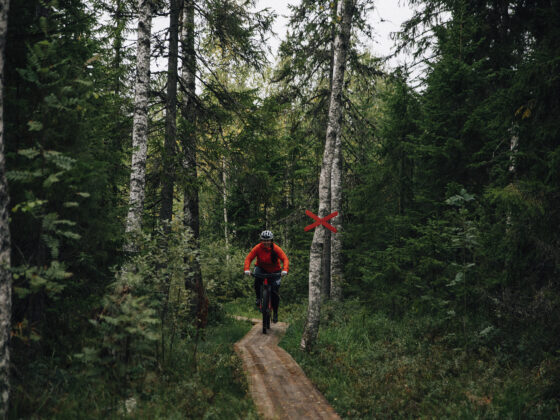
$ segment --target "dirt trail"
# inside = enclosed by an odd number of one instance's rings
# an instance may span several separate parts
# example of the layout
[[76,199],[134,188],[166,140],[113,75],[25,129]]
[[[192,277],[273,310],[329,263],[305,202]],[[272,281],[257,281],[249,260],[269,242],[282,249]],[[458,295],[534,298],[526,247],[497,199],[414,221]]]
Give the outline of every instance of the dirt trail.
[[273,324],[267,335],[262,334],[262,320],[234,317],[238,319],[251,321],[255,324],[248,334],[234,345],[234,349],[241,358],[248,378],[250,393],[261,416],[265,419],[341,419],[323,396],[310,381],[299,366],[287,352],[277,346],[278,342],[287,330],[288,324],[281,322]]

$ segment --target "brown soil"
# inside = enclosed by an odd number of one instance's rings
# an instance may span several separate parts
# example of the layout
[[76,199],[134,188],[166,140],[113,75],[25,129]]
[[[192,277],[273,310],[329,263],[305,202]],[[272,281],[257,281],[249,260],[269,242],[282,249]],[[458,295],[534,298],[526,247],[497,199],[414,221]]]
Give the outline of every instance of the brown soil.
[[249,333],[234,345],[235,350],[242,360],[244,368],[248,378],[250,393],[261,416],[266,419],[341,419],[326,400],[305,375],[300,367],[287,352],[277,346],[279,341],[288,328],[288,324],[281,322],[275,323],[265,336],[262,332],[262,324],[261,320],[236,317],[238,319],[251,321],[255,324]]

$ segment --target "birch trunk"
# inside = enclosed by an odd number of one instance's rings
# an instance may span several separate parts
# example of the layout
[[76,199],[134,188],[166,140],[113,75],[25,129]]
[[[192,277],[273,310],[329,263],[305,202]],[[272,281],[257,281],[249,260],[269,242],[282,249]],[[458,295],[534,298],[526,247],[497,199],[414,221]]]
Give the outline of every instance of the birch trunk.
[[341,239],[342,225],[341,207],[342,201],[342,163],[341,140],[340,131],[337,137],[333,153],[333,160],[331,172],[331,211],[339,211],[338,216],[332,219],[332,225],[337,229],[338,233],[331,234],[330,253],[331,251],[330,260],[330,296],[333,301],[340,301],[342,297],[342,293],[343,271],[341,254],[342,248],[342,237]]
[[[183,149],[183,166],[185,178],[183,210],[184,216],[184,226],[191,229],[196,250],[198,248],[200,231],[199,212],[199,193],[197,175],[197,168],[196,113],[195,105],[196,91],[196,65],[194,24],[195,10],[194,0],[186,0],[183,13],[183,23],[181,36],[182,54],[182,81],[184,88],[181,110],[181,115],[184,122],[181,138]],[[196,317],[200,317],[202,304],[204,300],[203,291],[203,280],[199,260],[194,260],[194,277],[185,279],[185,288],[192,291],[193,300],[191,310]]]
[[[139,19],[138,24],[137,59],[137,66],[135,90],[132,144],[133,148],[130,182],[129,208],[126,223],[126,233],[140,231],[144,204],[145,192],[146,163],[148,131],[148,96],[150,77],[150,46],[152,11],[152,2],[148,0],[138,0]],[[133,252],[136,248],[135,244],[131,242],[124,247],[126,251]]]
[[[332,234],[330,230],[325,230],[325,242],[323,250],[322,260],[321,277],[321,294],[322,302],[330,298],[331,290],[331,237],[335,234]],[[329,207],[326,211],[327,215],[331,213],[331,208],[329,204]]]
[[226,260],[229,264],[230,255],[229,257],[229,237],[228,224],[227,201],[227,181],[226,164],[225,155],[222,158],[222,181],[223,187],[222,191],[223,201],[224,230],[224,234],[226,251]]
[[168,65],[168,73],[166,103],[166,116],[163,165],[163,175],[161,197],[161,203],[160,220],[172,220],[173,204],[175,148],[176,139],[177,93],[178,67],[178,45],[179,17],[182,6],[182,0],[170,0],[169,48]]
[[[516,183],[515,182],[516,162],[516,155],[518,148],[519,139],[518,132],[518,128],[515,124],[509,130],[511,135],[510,144],[510,153],[508,171],[510,175],[512,184]],[[511,211],[508,210],[506,217],[506,232],[509,233],[512,225],[512,220]]]
[[[342,93],[347,54],[353,11],[353,0],[340,0],[337,9],[337,19],[339,23],[335,39],[332,84],[330,99],[327,132],[319,183],[319,217],[325,217],[330,204],[329,195],[331,172],[335,143],[340,131],[342,111]],[[321,271],[323,250],[325,242],[325,228],[319,225],[315,230],[310,251],[309,274],[309,298],[307,320],[300,344],[303,351],[312,348],[318,334],[321,303]]]
[[9,0],[0,0],[0,418],[5,418],[9,406],[10,386],[9,376],[10,356],[9,350],[11,326],[11,296],[12,280],[10,268],[11,262],[10,253],[11,249],[9,225],[9,214],[8,206],[9,198],[7,182],[5,176],[4,140],[3,133],[3,80],[4,57],[6,38]]

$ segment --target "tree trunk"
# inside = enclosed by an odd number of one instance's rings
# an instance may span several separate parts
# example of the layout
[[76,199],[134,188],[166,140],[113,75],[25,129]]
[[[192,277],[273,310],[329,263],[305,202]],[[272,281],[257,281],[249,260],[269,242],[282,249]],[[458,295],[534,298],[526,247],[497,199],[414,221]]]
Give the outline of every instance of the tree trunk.
[[120,95],[121,86],[121,82],[120,69],[122,58],[122,50],[123,38],[122,34],[125,29],[126,24],[126,20],[123,16],[123,11],[124,7],[121,0],[117,0],[116,9],[114,17],[116,23],[115,34],[115,38],[113,43],[113,47],[115,54],[113,61],[114,77],[114,91],[116,96]]
[[341,213],[342,197],[342,163],[341,136],[340,132],[337,136],[333,153],[333,161],[331,171],[331,211],[339,211],[338,216],[332,219],[332,225],[337,229],[338,233],[331,234],[330,251],[330,296],[332,300],[340,301],[342,297],[342,288],[343,276],[342,257],[341,253],[342,249],[342,240],[341,236],[342,228],[342,217]]
[[[323,250],[322,260],[321,277],[321,297],[323,301],[330,298],[331,292],[331,238],[333,235],[330,230],[325,230],[325,242]],[[329,207],[326,211],[327,215],[331,213],[331,208],[329,204]]]
[[[137,69],[135,89],[134,109],[132,143],[133,147],[130,183],[129,209],[127,217],[126,228],[127,233],[140,231],[145,195],[146,162],[148,131],[148,96],[150,77],[150,46],[152,11],[152,2],[148,0],[138,0],[138,9],[140,14],[138,24],[137,59]],[[126,251],[133,252],[136,248],[135,243],[128,243],[125,247]]]
[[5,418],[9,406],[10,386],[9,377],[10,355],[9,350],[11,327],[11,296],[12,280],[10,268],[11,262],[10,254],[11,250],[8,207],[9,198],[7,182],[5,176],[4,140],[3,135],[3,80],[4,58],[9,4],[9,0],[0,0],[0,418]]
[[191,228],[195,239],[199,240],[199,206],[197,172],[197,159],[196,150],[197,146],[196,135],[196,115],[195,102],[196,94],[195,90],[196,64],[194,28],[194,0],[186,0],[184,9],[182,35],[182,76],[184,91],[181,109],[181,115],[184,123],[181,135],[183,150],[183,164],[186,180],[184,191],[184,224]]
[[[197,176],[197,162],[196,111],[195,107],[196,91],[196,66],[194,20],[195,14],[194,0],[186,0],[183,15],[183,23],[181,36],[182,54],[182,81],[184,88],[181,112],[183,123],[181,137],[183,149],[183,166],[185,177],[183,213],[184,211],[184,226],[191,228],[195,249],[199,247],[200,226],[199,217],[199,190]],[[193,277],[187,277],[185,281],[185,288],[191,291],[193,298],[191,310],[197,319],[201,319],[201,309],[204,301],[202,272],[199,261],[195,259],[193,266]]]
[[[333,80],[330,99],[327,132],[319,183],[319,217],[325,217],[330,204],[329,195],[332,161],[336,140],[340,132],[342,109],[342,93],[347,54],[353,11],[353,0],[342,0],[338,2],[337,16],[341,17],[335,40],[335,47],[333,69]],[[325,239],[325,228],[319,225],[315,230],[310,251],[309,274],[309,298],[307,320],[300,346],[304,350],[309,350],[313,345],[318,334],[321,302],[320,291],[321,268],[322,264],[321,260]]]
[[226,164],[225,155],[222,158],[222,190],[223,206],[224,228],[224,233],[226,252],[226,260],[228,263],[230,258],[229,253],[229,237],[228,224],[227,201],[227,179]]
[[173,207],[173,200],[175,161],[176,124],[177,106],[178,55],[178,47],[179,17],[182,6],[182,0],[170,0],[169,52],[168,61],[168,73],[166,103],[166,117],[163,163],[160,220],[165,221],[170,221],[172,217]]

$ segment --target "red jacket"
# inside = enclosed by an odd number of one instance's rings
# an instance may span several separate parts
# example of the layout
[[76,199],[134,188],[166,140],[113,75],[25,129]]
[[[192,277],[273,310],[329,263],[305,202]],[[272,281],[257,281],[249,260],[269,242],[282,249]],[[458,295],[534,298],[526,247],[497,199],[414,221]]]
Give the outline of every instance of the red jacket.
[[[271,248],[265,247],[262,243],[258,243],[250,252],[245,259],[244,267],[244,271],[248,271],[253,260],[256,256],[257,260],[255,265],[269,273],[283,270],[287,272],[289,268],[289,261],[283,250],[277,245],[273,244],[274,249],[278,257],[276,264],[273,264],[271,260]],[[283,264],[283,269],[280,264],[280,259]]]

